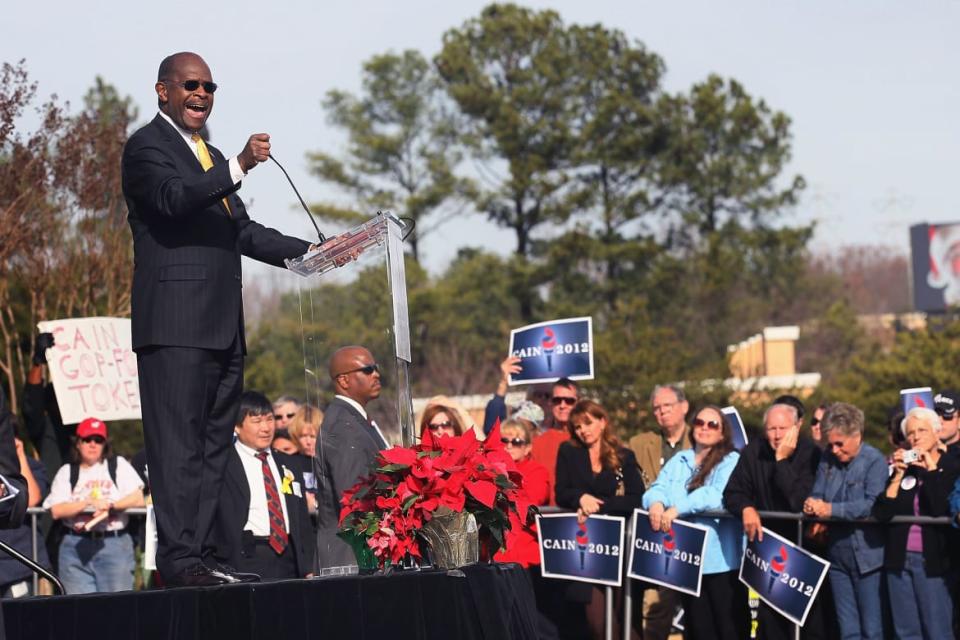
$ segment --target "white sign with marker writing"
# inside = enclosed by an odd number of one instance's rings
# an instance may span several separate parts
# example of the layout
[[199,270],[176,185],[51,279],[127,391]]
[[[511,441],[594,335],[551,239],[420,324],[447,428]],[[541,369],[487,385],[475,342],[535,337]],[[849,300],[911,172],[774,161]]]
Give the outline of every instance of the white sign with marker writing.
[[91,317],[38,322],[39,331],[53,333],[54,345],[46,354],[51,379],[53,383],[63,424],[77,423],[90,416],[105,421],[141,418],[141,411],[136,356],[131,348],[131,326],[129,318]]

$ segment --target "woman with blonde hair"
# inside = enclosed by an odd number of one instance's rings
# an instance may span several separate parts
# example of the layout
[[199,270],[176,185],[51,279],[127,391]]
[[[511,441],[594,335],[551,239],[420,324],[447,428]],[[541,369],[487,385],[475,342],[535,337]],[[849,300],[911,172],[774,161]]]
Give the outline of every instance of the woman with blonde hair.
[[308,404],[303,404],[296,412],[289,424],[287,430],[292,440],[296,445],[300,455],[295,457],[301,464],[300,470],[303,475],[308,509],[311,514],[316,513],[316,502],[317,484],[313,469],[313,460],[315,452],[317,438],[323,418],[323,412],[315,406]]

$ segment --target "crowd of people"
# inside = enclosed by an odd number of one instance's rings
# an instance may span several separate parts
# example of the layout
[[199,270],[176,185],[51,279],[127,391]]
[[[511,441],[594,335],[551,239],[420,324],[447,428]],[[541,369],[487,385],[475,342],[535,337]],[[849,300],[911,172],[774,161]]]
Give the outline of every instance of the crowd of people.
[[[637,434],[624,443],[617,439],[609,414],[594,401],[582,397],[576,382],[560,379],[547,394],[535,386],[510,418],[531,414],[531,403],[545,407],[524,445],[529,448],[529,459],[542,467],[553,484],[553,493],[541,502],[573,510],[582,518],[596,513],[630,516],[638,506],[648,511],[652,529],[667,531],[676,518],[705,526],[708,530],[700,597],[682,595],[665,587],[642,585],[631,632],[648,639],[668,638],[679,606],[683,608],[686,638],[793,638],[795,626],[763,601],[751,617],[746,587],[737,579],[745,542],[763,535],[763,528],[797,541],[797,520],[761,518],[761,511],[804,515],[802,546],[831,562],[828,576],[805,622],[803,638],[954,638],[960,532],[943,524],[888,523],[895,516],[949,516],[957,524],[960,511],[960,441],[957,392],[943,389],[935,397],[935,407],[890,412],[889,456],[864,441],[864,413],[843,401],[816,407],[806,428],[807,410],[797,396],[777,396],[764,411],[762,435],[738,452],[734,447],[732,425],[720,408],[708,405],[692,411],[681,386],[659,385],[651,392],[649,409],[659,428]],[[600,589],[571,583],[558,596],[556,587],[537,594],[547,632],[559,637],[602,636]],[[484,429],[509,415],[503,382],[488,405]],[[510,357],[501,364],[504,382],[519,364]],[[570,623],[574,611],[584,619],[585,627]],[[699,514],[726,510],[732,518]]]
[[[419,416],[418,431],[438,437],[458,436],[471,429],[483,439],[500,420],[500,439],[524,477],[524,490],[532,503],[574,511],[581,521],[595,514],[631,516],[636,508],[646,509],[652,529],[668,531],[676,518],[705,526],[707,537],[700,597],[681,595],[667,588],[642,584],[636,590],[633,637],[667,638],[679,608],[683,609],[686,638],[746,638],[752,632],[747,590],[737,577],[744,545],[767,529],[795,541],[796,521],[761,518],[761,512],[789,512],[806,516],[803,545],[831,562],[828,576],[805,624],[804,637],[877,638],[941,638],[953,635],[959,543],[955,529],[939,524],[886,523],[897,515],[956,517],[960,509],[960,444],[956,392],[938,392],[934,408],[918,408],[891,417],[889,456],[864,441],[863,411],[843,402],[818,406],[805,427],[806,407],[794,396],[776,397],[764,411],[762,435],[736,451],[731,422],[719,407],[708,405],[692,410],[681,386],[661,385],[651,391],[649,412],[658,426],[622,442],[617,436],[616,419],[571,380],[529,387],[527,400],[508,408],[505,382],[520,364],[510,357],[501,364],[502,379],[479,425],[452,398],[433,397]],[[380,392],[380,367],[363,347],[345,347],[331,357],[330,376],[337,396],[325,410],[287,395],[272,402],[256,391],[243,391],[215,520],[216,562],[241,582],[334,574],[353,563],[352,552],[337,535],[339,495],[367,472],[374,455],[389,443],[365,408]],[[133,588],[135,547],[144,537],[125,512],[150,500],[148,467],[112,454],[107,424],[91,417],[77,425],[62,464],[53,470],[17,447],[31,506],[43,505],[55,523],[51,559],[70,594]],[[535,526],[513,515],[505,544],[494,560],[523,564],[533,580],[543,637],[603,637],[604,591],[592,585],[542,579],[537,568],[540,561]],[[58,416],[41,411],[24,415],[32,449],[48,461],[59,444],[37,420],[56,421]],[[761,601],[753,630],[762,638],[791,638],[796,630],[788,620]],[[7,561],[0,564],[3,595],[16,598],[32,592],[26,571]],[[4,539],[24,545],[24,528],[3,533]],[[616,590],[615,608],[622,614],[622,595]],[[36,400],[44,396],[38,388],[28,390]]]

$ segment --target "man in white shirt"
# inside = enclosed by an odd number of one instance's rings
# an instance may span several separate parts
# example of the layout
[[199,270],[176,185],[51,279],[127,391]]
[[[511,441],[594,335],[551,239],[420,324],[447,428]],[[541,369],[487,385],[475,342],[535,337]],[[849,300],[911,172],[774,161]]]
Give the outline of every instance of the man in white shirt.
[[337,350],[330,359],[329,372],[336,395],[326,410],[317,441],[314,462],[317,479],[317,503],[318,518],[316,571],[322,575],[353,570],[357,565],[351,547],[336,535],[339,529],[340,499],[344,491],[350,488],[361,478],[367,475],[378,451],[387,448],[387,442],[377,426],[367,415],[366,405],[380,395],[381,389],[380,369],[369,350],[360,346],[348,346]]
[[237,438],[229,454],[223,488],[218,502],[215,526],[217,545],[216,558],[230,568],[259,575],[263,580],[303,578],[312,572],[314,542],[312,525],[307,511],[303,479],[296,461],[291,456],[270,449],[276,427],[272,405],[264,395],[255,391],[245,391],[240,397],[240,407],[235,430]]

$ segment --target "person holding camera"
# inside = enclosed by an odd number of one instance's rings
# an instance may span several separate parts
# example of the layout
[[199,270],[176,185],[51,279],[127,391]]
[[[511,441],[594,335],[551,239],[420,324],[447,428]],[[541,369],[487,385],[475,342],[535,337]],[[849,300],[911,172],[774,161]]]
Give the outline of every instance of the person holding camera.
[[[887,526],[887,539],[884,551],[884,564],[895,634],[897,638],[946,638],[952,636],[952,603],[946,577],[951,567],[948,528],[938,526],[902,523]],[[885,492],[879,496],[873,508],[873,514],[879,521],[890,521],[895,515],[944,516],[949,512],[948,498],[960,473],[960,460],[944,452],[940,441],[941,419],[935,411],[925,408],[913,408],[900,423],[908,448],[899,449],[893,453],[893,471]]]

